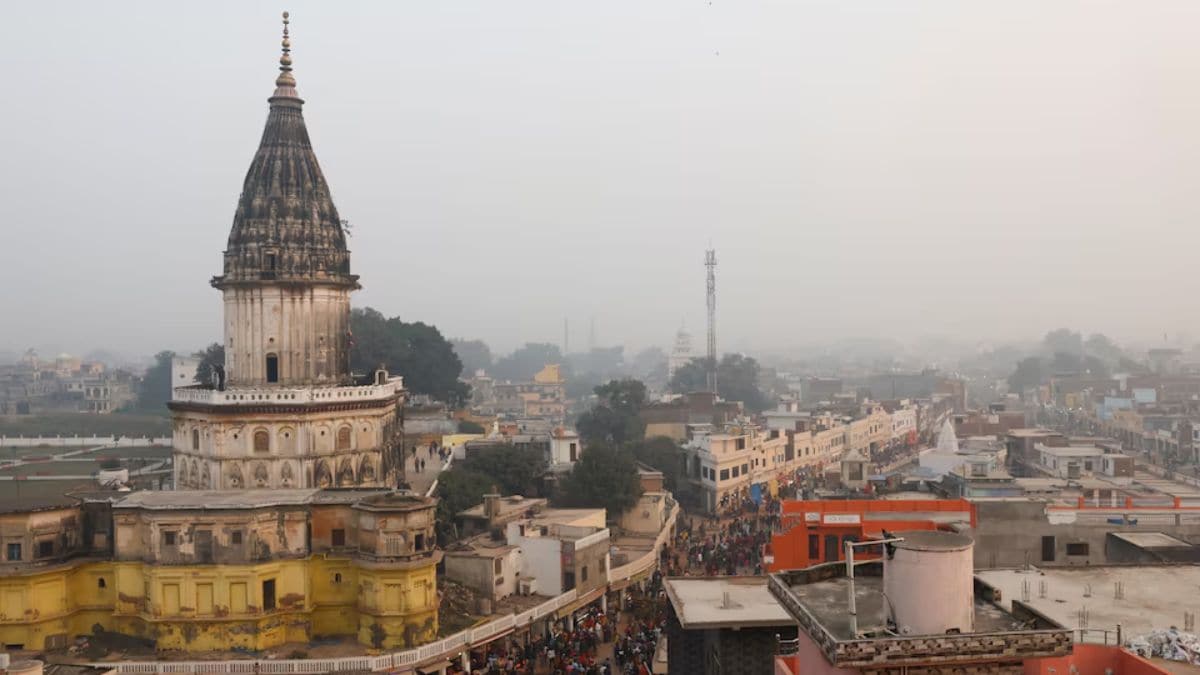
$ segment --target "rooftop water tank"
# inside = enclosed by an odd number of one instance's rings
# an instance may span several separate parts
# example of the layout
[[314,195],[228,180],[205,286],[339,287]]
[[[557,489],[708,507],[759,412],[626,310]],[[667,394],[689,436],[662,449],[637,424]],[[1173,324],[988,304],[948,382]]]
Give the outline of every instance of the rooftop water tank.
[[884,591],[898,630],[901,634],[920,635],[943,634],[950,632],[971,633],[974,629],[973,540],[967,535],[941,531],[908,531],[894,534],[905,539],[895,544],[894,556],[884,562]]

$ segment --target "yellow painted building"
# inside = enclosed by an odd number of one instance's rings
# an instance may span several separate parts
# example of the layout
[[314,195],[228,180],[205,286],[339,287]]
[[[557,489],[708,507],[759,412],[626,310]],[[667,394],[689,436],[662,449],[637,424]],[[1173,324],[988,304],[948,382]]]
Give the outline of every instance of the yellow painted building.
[[[84,499],[0,515],[0,532],[8,557],[0,565],[0,646],[29,649],[58,648],[78,636],[108,631],[151,641],[159,648],[201,651],[240,648],[255,650],[327,636],[353,636],[366,647],[403,649],[434,640],[438,624],[435,567],[442,553],[433,549],[434,500],[382,490],[306,490],[227,492],[142,492],[111,502]],[[32,545],[9,535],[21,528],[31,533]],[[64,547],[52,550],[40,541],[64,542]],[[108,521],[115,535],[108,550]]]

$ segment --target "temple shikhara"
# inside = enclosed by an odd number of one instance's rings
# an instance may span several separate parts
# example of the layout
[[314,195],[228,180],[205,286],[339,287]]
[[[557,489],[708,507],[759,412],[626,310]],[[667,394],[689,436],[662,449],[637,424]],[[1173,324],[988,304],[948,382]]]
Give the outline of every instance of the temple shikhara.
[[309,138],[293,73],[286,18],[279,69],[262,138],[246,175],[224,255],[223,271],[211,284],[223,293],[225,366],[209,383],[176,389],[171,402],[176,489],[317,488],[340,486],[396,487],[402,476],[400,404],[404,395],[403,381],[381,370],[357,380],[350,372],[350,294],[361,286],[352,272],[345,232]]

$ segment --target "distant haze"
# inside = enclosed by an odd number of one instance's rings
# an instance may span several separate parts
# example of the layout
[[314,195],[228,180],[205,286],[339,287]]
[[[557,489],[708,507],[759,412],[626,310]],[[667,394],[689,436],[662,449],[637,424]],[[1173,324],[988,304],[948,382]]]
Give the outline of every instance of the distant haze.
[[716,247],[722,347],[774,350],[851,335],[906,339],[928,334],[987,340],[1037,336],[1063,325],[1129,339],[1197,331],[1200,234],[1200,3],[1190,0],[1143,2],[780,1],[446,1],[417,3],[16,3],[0,23],[3,243],[0,247],[0,350],[48,344],[75,351],[101,347],[137,352],[196,347],[219,338],[221,301],[207,280],[218,271],[241,182],[262,130],[276,69],[280,10],[292,11],[295,71],[309,129],[341,214],[352,223],[353,266],[365,285],[355,304],[438,325],[447,336],[479,337],[501,352],[527,340],[561,342],[564,316],[572,323],[572,348],[585,348],[593,316],[599,344],[669,345],[682,320],[698,336],[704,327],[703,251]]

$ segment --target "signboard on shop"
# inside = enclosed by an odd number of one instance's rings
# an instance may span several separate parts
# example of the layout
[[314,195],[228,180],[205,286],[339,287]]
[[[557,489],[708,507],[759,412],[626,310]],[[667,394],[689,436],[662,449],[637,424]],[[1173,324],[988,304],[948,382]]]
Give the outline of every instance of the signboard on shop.
[[855,524],[861,524],[861,514],[825,514],[823,520],[824,524],[838,525]]

